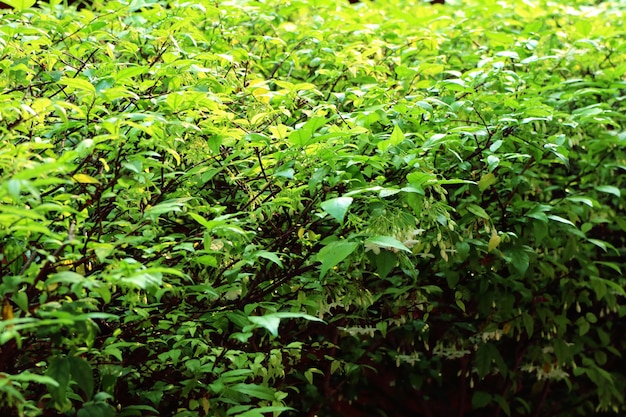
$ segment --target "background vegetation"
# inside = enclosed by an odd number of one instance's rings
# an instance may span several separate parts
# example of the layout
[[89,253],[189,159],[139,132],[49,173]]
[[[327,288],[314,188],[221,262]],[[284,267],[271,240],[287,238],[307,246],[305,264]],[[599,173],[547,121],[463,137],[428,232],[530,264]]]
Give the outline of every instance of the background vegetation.
[[626,254],[625,179],[626,5],[614,2],[458,1],[436,6],[404,0],[351,4],[332,0],[164,2],[102,2],[80,10],[55,3],[11,2],[17,9],[2,11],[0,22],[0,290],[3,305],[0,326],[0,414],[4,416],[278,416],[526,416],[623,415],[626,411],[625,264]]

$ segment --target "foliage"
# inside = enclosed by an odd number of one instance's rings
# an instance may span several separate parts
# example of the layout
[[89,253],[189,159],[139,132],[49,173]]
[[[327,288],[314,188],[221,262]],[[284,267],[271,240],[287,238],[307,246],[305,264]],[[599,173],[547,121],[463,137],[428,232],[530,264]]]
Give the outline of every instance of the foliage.
[[329,0],[178,2],[135,0],[129,3],[105,2],[80,11],[55,4],[4,12],[0,27],[0,130],[0,293],[4,300],[0,328],[0,407],[2,415],[150,416],[377,415],[501,415],[566,416],[625,412],[626,371],[624,367],[626,223],[624,210],[626,51],[623,3],[467,1],[435,6],[402,0],[351,5]]

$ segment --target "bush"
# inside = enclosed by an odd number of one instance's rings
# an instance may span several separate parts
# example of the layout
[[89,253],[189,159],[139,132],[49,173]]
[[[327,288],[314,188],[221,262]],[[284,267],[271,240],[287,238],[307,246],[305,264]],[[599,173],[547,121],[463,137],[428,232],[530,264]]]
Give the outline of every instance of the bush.
[[623,413],[626,376],[621,354],[624,349],[626,220],[622,219],[626,133],[624,129],[625,61],[623,6],[609,1],[593,8],[584,2],[527,4],[470,1],[436,8],[401,0],[350,6],[328,0],[302,1],[161,2],[140,0],[129,3],[106,2],[89,11],[53,5],[4,13],[0,34],[3,50],[0,81],[0,226],[2,318],[0,325],[1,415],[149,416],[376,415],[514,415],[559,416]]

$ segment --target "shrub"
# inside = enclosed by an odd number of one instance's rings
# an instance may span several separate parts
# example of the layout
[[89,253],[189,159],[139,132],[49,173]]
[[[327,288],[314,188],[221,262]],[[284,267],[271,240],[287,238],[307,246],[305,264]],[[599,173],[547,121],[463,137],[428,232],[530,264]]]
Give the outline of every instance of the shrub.
[[174,415],[178,416],[347,415],[513,415],[558,416],[624,412],[624,266],[626,222],[622,218],[625,159],[623,6],[608,1],[594,8],[585,4],[466,2],[436,8],[401,0],[360,5],[357,9],[330,1],[140,2],[106,2],[89,12],[54,5],[5,13],[0,30],[3,53],[1,64],[0,229],[2,311],[0,365],[3,415]]

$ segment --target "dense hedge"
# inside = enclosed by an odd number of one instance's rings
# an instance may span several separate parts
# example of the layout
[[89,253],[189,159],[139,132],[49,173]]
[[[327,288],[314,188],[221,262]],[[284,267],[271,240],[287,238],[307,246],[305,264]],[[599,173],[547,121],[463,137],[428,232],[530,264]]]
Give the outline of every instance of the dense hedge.
[[624,218],[626,57],[623,3],[466,1],[435,7],[405,0],[348,5],[329,0],[160,2],[139,0],[129,3],[104,1],[92,10],[52,6],[3,12],[0,22],[0,296],[4,297],[0,327],[0,415],[150,416],[261,416],[265,415],[380,416],[525,416],[622,415],[626,412],[625,319],[626,222]]

